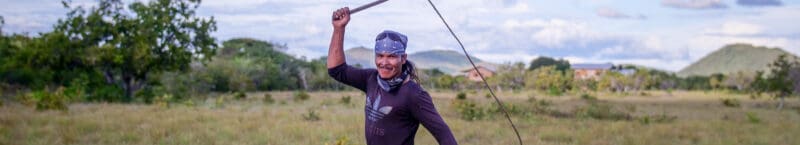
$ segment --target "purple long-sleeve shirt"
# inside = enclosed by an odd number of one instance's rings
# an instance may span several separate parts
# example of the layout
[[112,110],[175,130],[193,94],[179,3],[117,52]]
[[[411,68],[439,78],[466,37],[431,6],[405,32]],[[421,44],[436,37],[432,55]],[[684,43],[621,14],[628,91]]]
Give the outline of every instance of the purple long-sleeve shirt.
[[393,91],[386,92],[379,87],[377,83],[377,70],[373,69],[360,69],[352,67],[346,64],[342,64],[328,70],[330,76],[336,80],[343,83],[356,88],[366,93],[365,116],[365,136],[368,145],[414,145],[414,138],[420,123],[430,132],[441,145],[456,145],[457,143],[451,131],[436,110],[429,94],[413,81],[409,81]]

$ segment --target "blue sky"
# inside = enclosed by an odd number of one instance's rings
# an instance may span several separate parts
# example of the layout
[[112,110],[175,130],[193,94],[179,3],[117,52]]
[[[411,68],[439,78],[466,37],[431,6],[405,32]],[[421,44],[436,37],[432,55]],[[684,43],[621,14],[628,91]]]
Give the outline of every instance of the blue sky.
[[[761,46],[779,47],[795,54],[800,53],[800,27],[796,26],[800,19],[800,1],[775,0],[562,0],[433,0],[472,54],[482,59],[497,63],[516,62],[527,62],[539,56],[547,56],[567,59],[574,63],[618,63],[637,64],[672,71],[677,71],[726,44],[739,43],[749,43]],[[198,12],[200,16],[207,17],[214,16],[218,21],[219,30],[213,34],[221,40],[242,37],[250,37],[288,45],[291,54],[308,58],[317,58],[326,54],[332,30],[330,23],[331,12],[339,7],[348,6],[353,7],[370,2],[372,0],[204,0]],[[353,15],[345,39],[345,48],[361,46],[372,47],[375,34],[385,30],[394,30],[409,35],[409,52],[429,50],[459,50],[458,46],[425,0],[391,0],[386,3]],[[0,13],[6,20],[2,32],[34,34],[51,30],[54,23],[65,15],[66,11],[57,0],[1,0]],[[94,0],[73,0],[74,4],[89,6],[94,4]]]

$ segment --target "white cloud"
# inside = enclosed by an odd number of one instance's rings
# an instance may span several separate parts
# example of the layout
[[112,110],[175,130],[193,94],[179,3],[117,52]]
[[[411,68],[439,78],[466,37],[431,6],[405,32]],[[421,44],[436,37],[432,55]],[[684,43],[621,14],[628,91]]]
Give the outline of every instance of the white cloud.
[[763,32],[763,28],[760,26],[756,24],[741,22],[731,21],[733,22],[727,22],[722,24],[720,27],[707,29],[706,32],[709,33],[713,34],[732,35],[753,35],[760,34]]
[[727,8],[727,5],[725,4],[720,0],[662,0],[662,5],[675,8],[694,9],[722,9]]

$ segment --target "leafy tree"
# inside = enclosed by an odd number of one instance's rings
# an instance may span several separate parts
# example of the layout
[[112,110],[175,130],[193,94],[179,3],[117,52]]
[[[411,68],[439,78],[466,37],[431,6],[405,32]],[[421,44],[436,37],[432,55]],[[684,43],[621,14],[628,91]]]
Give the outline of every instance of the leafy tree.
[[711,75],[709,79],[709,86],[713,89],[721,89],[719,88],[723,87],[723,81],[725,80],[726,76],[720,73],[715,73]]
[[530,65],[528,69],[529,70],[533,70],[537,69],[541,67],[554,65],[556,70],[561,71],[565,71],[569,69],[570,69],[570,63],[566,60],[562,59],[558,59],[558,60],[548,57],[544,56],[541,56],[531,61]]
[[734,89],[738,91],[744,91],[749,90],[751,85],[755,79],[756,76],[753,73],[741,72],[742,71],[729,75],[729,77],[726,77],[723,83],[726,87]]
[[527,88],[537,89],[542,90],[553,90],[562,92],[568,90],[572,88],[571,84],[572,84],[573,77],[572,72],[563,72],[556,70],[556,66],[547,66],[540,68],[528,73],[525,84]]
[[76,44],[72,49],[85,50],[87,52],[71,56],[84,57],[87,63],[95,66],[103,75],[107,83],[120,86],[124,91],[123,101],[132,101],[135,92],[145,87],[150,76],[169,71],[187,71],[190,67],[190,63],[194,60],[208,61],[215,53],[216,44],[215,39],[209,34],[216,30],[216,23],[213,18],[208,19],[195,17],[195,12],[200,4],[200,0],[155,0],[147,2],[132,2],[126,10],[121,0],[100,0],[98,6],[87,9],[80,7],[71,7],[68,2],[63,2],[65,7],[71,9],[66,19],[60,20],[55,27],[56,35],[62,35]]
[[525,76],[528,71],[526,69],[523,63],[519,62],[519,63],[500,65],[497,70],[494,76],[487,78],[487,81],[492,85],[496,85],[494,86],[498,91],[502,91],[504,87],[505,88],[510,90],[521,89],[525,86]]
[[797,74],[800,68],[800,62],[797,61],[797,58],[788,56],[784,54],[778,57],[770,66],[770,74],[766,78],[762,79],[758,79],[759,83],[756,83],[759,92],[770,93],[781,100],[777,108],[782,109],[784,105],[785,99],[787,97],[793,96],[793,94],[797,95],[798,90],[795,86],[798,82],[800,75]]

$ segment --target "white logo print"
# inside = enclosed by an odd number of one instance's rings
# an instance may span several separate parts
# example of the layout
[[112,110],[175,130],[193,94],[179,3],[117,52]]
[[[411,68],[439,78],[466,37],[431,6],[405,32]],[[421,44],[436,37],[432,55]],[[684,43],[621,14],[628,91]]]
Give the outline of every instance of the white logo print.
[[365,111],[369,120],[374,122],[375,121],[382,119],[385,115],[388,115],[391,111],[393,107],[391,106],[386,106],[380,107],[380,104],[382,96],[378,94],[378,96],[374,101],[370,101],[370,98],[366,99],[366,104]]

